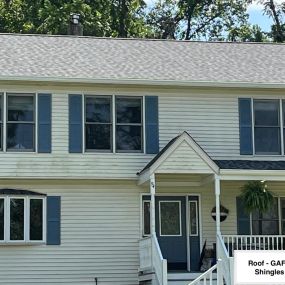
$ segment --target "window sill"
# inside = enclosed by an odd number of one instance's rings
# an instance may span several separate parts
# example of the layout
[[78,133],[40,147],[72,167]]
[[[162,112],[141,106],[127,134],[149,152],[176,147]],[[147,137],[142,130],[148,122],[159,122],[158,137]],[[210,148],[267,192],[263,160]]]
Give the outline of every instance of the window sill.
[[0,242],[0,247],[3,246],[35,246],[46,245],[46,242],[40,241],[33,241],[35,242],[30,241],[26,242],[22,241],[16,241],[14,242]]

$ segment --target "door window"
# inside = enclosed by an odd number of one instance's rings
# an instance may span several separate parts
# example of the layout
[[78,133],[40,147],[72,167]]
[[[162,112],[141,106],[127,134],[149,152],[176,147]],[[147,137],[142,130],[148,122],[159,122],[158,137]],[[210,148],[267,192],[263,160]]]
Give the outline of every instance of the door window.
[[189,201],[189,231],[191,236],[197,236],[198,234],[198,210],[197,201]]
[[159,203],[159,207],[160,229],[160,236],[181,236],[181,202],[179,201],[160,201]]

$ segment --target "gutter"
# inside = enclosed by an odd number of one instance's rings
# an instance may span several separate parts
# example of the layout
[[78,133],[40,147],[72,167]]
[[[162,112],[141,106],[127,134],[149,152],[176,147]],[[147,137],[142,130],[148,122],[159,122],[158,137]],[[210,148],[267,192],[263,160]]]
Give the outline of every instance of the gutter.
[[191,87],[213,87],[236,88],[257,88],[280,89],[285,89],[285,83],[269,83],[257,82],[253,83],[247,82],[231,82],[201,81],[197,81],[160,80],[138,79],[116,79],[100,78],[96,79],[84,78],[77,78],[55,77],[50,77],[16,76],[0,76],[0,81],[9,81],[16,82],[14,81],[37,82],[62,83],[100,84],[128,85],[137,85],[160,86],[168,86]]

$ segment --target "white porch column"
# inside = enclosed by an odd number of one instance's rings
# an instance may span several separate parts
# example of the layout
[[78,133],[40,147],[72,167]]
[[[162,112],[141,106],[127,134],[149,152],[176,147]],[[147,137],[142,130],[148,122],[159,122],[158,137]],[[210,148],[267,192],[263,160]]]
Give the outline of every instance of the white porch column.
[[216,209],[216,233],[219,234],[221,233],[220,228],[220,177],[217,175],[215,175],[215,191]]
[[150,179],[150,189],[151,199],[150,208],[151,226],[151,234],[154,235],[156,234],[155,225],[155,194],[156,190],[155,179],[155,174],[151,174]]

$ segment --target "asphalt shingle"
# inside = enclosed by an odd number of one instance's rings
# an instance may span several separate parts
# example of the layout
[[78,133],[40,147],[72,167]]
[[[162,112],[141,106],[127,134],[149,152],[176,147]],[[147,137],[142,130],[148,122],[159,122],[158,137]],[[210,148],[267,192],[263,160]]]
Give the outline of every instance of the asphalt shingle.
[[192,42],[186,41],[145,40],[137,39],[118,39],[62,36],[30,35],[0,34],[0,77],[25,77],[73,79],[123,79],[181,81],[198,81],[232,83],[240,82],[247,83],[285,83],[285,45],[281,44]]

